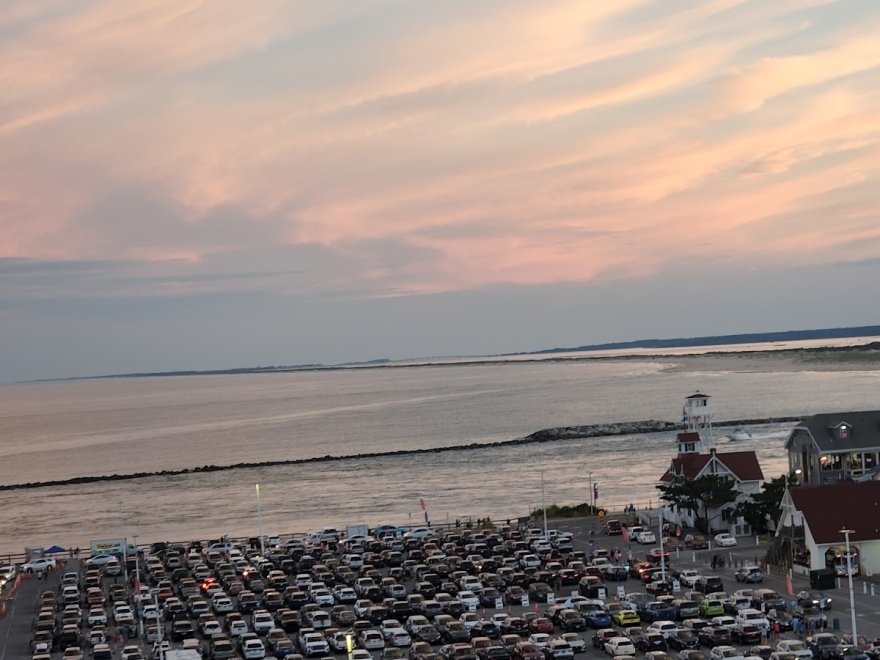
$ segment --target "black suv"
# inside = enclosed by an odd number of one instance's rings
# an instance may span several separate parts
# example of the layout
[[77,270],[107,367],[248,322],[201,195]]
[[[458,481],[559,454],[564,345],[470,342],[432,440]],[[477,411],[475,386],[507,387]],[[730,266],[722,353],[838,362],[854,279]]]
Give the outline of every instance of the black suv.
[[722,578],[718,576],[702,576],[694,583],[694,590],[698,591],[705,594],[708,593],[720,592],[724,591]]

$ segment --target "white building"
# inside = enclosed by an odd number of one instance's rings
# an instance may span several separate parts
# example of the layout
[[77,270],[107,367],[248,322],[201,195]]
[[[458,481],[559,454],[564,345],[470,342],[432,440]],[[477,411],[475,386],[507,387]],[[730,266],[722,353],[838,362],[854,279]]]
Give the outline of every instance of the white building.
[[[683,420],[687,425],[687,430],[678,433],[676,437],[677,453],[666,472],[659,478],[661,483],[692,480],[708,475],[715,475],[734,481],[734,488],[739,494],[736,501],[719,509],[710,509],[708,513],[709,523],[712,530],[727,531],[736,535],[752,533],[749,527],[741,518],[736,518],[731,514],[739,502],[759,492],[764,479],[755,451],[716,452],[712,430],[712,411],[708,396],[698,392],[687,397],[683,410]],[[683,526],[694,527],[697,516],[690,510],[677,508],[673,505],[665,505],[663,519]]]

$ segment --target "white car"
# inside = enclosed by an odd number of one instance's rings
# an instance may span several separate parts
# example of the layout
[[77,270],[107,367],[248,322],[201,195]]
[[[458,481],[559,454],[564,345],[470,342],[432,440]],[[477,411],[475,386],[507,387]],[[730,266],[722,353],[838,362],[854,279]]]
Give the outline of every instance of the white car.
[[647,632],[654,632],[663,634],[664,638],[668,638],[669,634],[678,627],[676,623],[668,620],[659,620],[651,623],[647,628]]
[[216,634],[221,634],[223,631],[221,624],[216,619],[210,619],[202,622],[200,627],[202,635],[207,639],[211,639],[212,636]]
[[358,642],[363,649],[370,650],[381,650],[385,648],[385,641],[382,633],[374,629],[366,629],[361,631],[358,638]]
[[391,630],[387,638],[393,647],[404,648],[409,647],[412,643],[412,638],[403,627]]
[[656,537],[654,533],[650,530],[644,529],[646,530],[641,531],[636,535],[635,540],[640,544],[647,545],[656,543]]
[[153,604],[148,604],[143,607],[142,611],[142,615],[145,620],[158,620],[161,616],[160,610],[157,605]]
[[216,614],[225,614],[233,611],[234,607],[232,600],[227,596],[219,594],[212,597],[212,608]]
[[744,657],[742,653],[734,647],[726,645],[719,645],[711,649],[709,656],[710,660],[744,660]]
[[434,535],[433,530],[429,527],[416,527],[404,535],[404,538],[409,539],[421,539],[430,536]]
[[318,605],[324,607],[331,607],[336,603],[333,595],[327,588],[321,588],[317,589],[311,589],[310,596],[313,602]]
[[22,565],[20,570],[23,572],[35,572],[44,571],[50,568],[54,569],[56,565],[54,558],[48,557],[38,557]]
[[412,634],[417,634],[421,628],[431,624],[426,617],[422,615],[412,615],[406,620],[405,628]]
[[690,587],[693,587],[696,581],[702,577],[699,571],[695,569],[685,569],[680,572],[678,578],[679,582]]
[[466,576],[460,579],[459,586],[460,591],[459,594],[460,597],[461,592],[482,592],[483,586],[480,580],[473,576]]
[[573,632],[569,632],[567,633],[563,633],[560,638],[566,642],[572,649],[575,654],[585,652],[586,650],[586,642],[582,636]]
[[262,610],[256,610],[253,614],[252,625],[253,631],[259,635],[264,635],[268,633],[268,631],[275,627],[275,623],[273,617],[268,611]]
[[736,621],[738,625],[753,625],[761,627],[765,631],[769,630],[770,626],[769,621],[763,613],[756,609],[750,608],[745,608],[738,611],[736,615]]
[[613,637],[604,643],[604,649],[607,654],[613,657],[616,656],[636,656],[636,650],[632,641],[627,637]]
[[526,640],[531,643],[543,652],[549,649],[551,637],[548,633],[534,633]]
[[723,615],[721,616],[717,616],[710,619],[711,624],[716,627],[720,627],[725,628],[732,631],[734,629],[738,627],[738,623],[734,617],[727,615]]
[[350,587],[342,586],[335,589],[333,593],[335,601],[344,604],[353,604],[358,598],[357,593]]
[[383,635],[386,640],[391,636],[392,632],[402,628],[401,623],[396,619],[384,619],[380,625],[380,631]]
[[780,652],[794,655],[798,658],[809,659],[813,659],[813,653],[801,640],[795,639],[786,639],[781,641],[776,645],[776,650]]
[[122,604],[117,604],[114,609],[113,616],[115,623],[118,625],[134,624],[134,614],[132,610],[128,605]]
[[481,621],[480,617],[477,613],[473,612],[465,612],[459,617],[459,621],[466,626],[469,630],[474,627],[477,623]]
[[110,554],[102,553],[103,554],[98,554],[91,557],[85,561],[86,566],[90,567],[101,566],[105,565],[118,560],[115,556]]
[[714,540],[715,544],[720,547],[732,547],[737,545],[737,539],[732,535],[728,533],[722,533],[715,535]]
[[88,626],[93,627],[97,625],[107,625],[108,621],[107,615],[103,608],[94,608],[89,611],[87,618]]
[[471,591],[460,591],[458,594],[458,599],[464,607],[468,609],[473,608],[479,607],[479,599],[475,593]]
[[242,648],[243,657],[248,660],[259,660],[265,657],[266,653],[264,643],[259,639],[247,639]]
[[249,632],[247,624],[244,619],[236,619],[228,623],[228,633],[230,637],[237,637]]

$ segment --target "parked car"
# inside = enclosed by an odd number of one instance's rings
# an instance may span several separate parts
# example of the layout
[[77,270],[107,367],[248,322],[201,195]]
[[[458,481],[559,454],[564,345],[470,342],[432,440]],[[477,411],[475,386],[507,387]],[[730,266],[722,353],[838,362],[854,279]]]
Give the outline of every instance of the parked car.
[[812,652],[815,660],[836,660],[842,657],[841,651],[842,645],[840,641],[836,635],[832,633],[819,633],[807,638],[806,643],[807,648]]
[[756,566],[743,566],[736,571],[734,576],[737,582],[750,583],[748,584],[763,583],[764,575],[760,568]]
[[817,607],[822,610],[826,610],[831,609],[832,603],[832,599],[830,596],[813,591],[801,591],[796,594],[797,605],[804,606],[810,606]]
[[702,534],[687,534],[684,539],[684,543],[686,548],[695,550],[700,549],[708,549],[709,545],[707,540]]
[[613,657],[620,656],[634,656],[636,651],[635,647],[630,639],[627,637],[616,636],[609,639],[604,645],[604,652]]
[[728,533],[722,533],[715,535],[714,540],[716,546],[721,547],[733,547],[737,545],[737,539],[732,535]]

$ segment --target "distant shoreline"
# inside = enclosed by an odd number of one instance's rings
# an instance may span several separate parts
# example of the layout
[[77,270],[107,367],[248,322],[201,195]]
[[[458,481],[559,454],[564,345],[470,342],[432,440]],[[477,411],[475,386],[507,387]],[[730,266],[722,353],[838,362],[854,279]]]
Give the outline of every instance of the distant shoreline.
[[300,365],[285,367],[265,367],[133,373],[37,380],[28,382],[63,382],[67,381],[228,375],[279,374],[288,373],[380,369],[403,369],[439,367],[496,366],[531,364],[574,363],[590,361],[607,362],[630,361],[659,361],[681,363],[670,366],[671,370],[689,371],[695,370],[730,371],[847,371],[880,369],[880,341],[862,345],[839,347],[830,346],[822,347],[771,349],[762,350],[700,351],[679,354],[659,353],[638,353],[614,355],[591,355],[586,348],[578,355],[565,355],[550,351],[467,358],[438,362],[420,361],[404,362],[377,360],[369,362],[334,365]]
[[[646,420],[633,422],[623,422],[552,428],[540,430],[523,437],[502,441],[449,446],[342,455],[327,455],[318,457],[250,462],[225,465],[206,465],[194,467],[121,474],[101,475],[90,475],[65,479],[0,485],[0,491],[7,491],[86,484],[101,482],[130,480],[162,476],[173,476],[234,470],[285,466],[314,463],[335,462],[354,459],[366,459],[471,450],[533,444],[565,440],[671,432],[681,430],[683,424],[665,421]],[[714,423],[715,428],[746,426],[774,423],[797,422],[802,417],[777,417],[762,419],[733,420]]]

